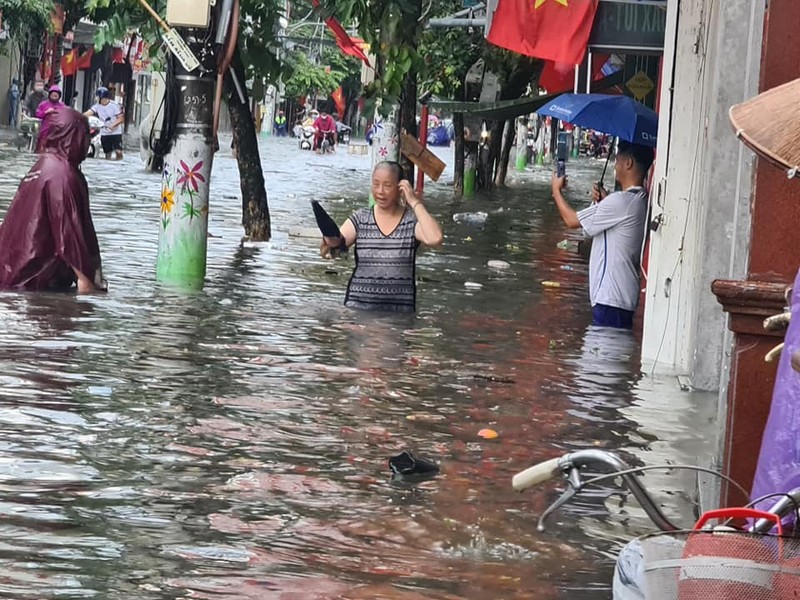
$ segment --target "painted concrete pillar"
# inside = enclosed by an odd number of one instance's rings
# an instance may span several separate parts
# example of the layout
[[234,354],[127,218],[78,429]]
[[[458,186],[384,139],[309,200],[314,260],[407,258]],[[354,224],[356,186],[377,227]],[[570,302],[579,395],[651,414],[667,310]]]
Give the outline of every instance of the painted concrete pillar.
[[[399,161],[399,138],[395,118],[397,111],[393,110],[391,114],[384,120],[380,124],[372,140],[371,151],[371,169],[373,170],[378,163],[385,161]],[[370,192],[369,203],[370,207],[374,205],[374,200]]]
[[[166,84],[178,88],[179,96],[176,132],[170,151],[165,157],[162,177],[161,210],[157,264],[157,279],[162,282],[189,288],[202,287],[206,272],[206,256],[208,231],[209,187],[214,151],[213,126],[213,111],[215,82],[213,53],[209,53],[211,60],[191,73],[186,72],[176,60],[174,80]],[[201,56],[202,43],[198,44],[188,40],[196,55]]]
[[518,118],[517,121],[516,146],[516,169],[519,171],[525,171],[527,164],[527,119],[522,118]]

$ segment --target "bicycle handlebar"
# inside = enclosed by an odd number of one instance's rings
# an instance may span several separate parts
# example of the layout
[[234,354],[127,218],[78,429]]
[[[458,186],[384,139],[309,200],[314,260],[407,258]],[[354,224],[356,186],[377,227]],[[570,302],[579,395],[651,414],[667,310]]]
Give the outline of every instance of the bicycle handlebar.
[[561,465],[562,458],[554,458],[537,464],[515,475],[512,480],[512,486],[517,491],[521,491],[544,482],[558,475],[563,469]]
[[[629,470],[629,466],[614,453],[595,449],[587,449],[566,454],[559,458],[548,460],[533,466],[515,475],[512,480],[512,484],[516,490],[520,491],[548,480],[555,476],[560,472],[568,474],[573,471],[589,466],[604,466],[618,472]],[[675,531],[680,530],[663,513],[638,479],[631,472],[619,475],[633,495],[656,526],[663,531]]]
[[[584,486],[578,471],[585,467],[605,466],[613,472],[620,472],[620,477],[655,525],[662,531],[675,531],[680,530],[663,513],[637,477],[633,473],[625,472],[630,470],[628,465],[614,453],[595,449],[589,449],[572,452],[557,458],[546,460],[516,474],[511,481],[515,490],[521,491],[544,482],[555,477],[560,473],[567,475],[570,486],[564,495],[543,513],[540,523],[540,529],[544,527],[542,523],[547,516],[568,500]],[[777,515],[779,519],[800,508],[800,487],[780,495],[781,499],[767,512]],[[762,518],[757,520],[749,530],[756,533],[768,533],[775,525],[774,520]]]

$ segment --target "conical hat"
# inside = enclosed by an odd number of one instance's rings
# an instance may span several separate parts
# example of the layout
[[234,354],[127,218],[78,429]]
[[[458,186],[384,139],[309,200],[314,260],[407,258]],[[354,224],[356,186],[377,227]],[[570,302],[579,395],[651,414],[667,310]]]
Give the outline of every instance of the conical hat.
[[760,156],[779,167],[785,169],[788,177],[800,177],[800,78],[767,91],[747,101],[733,106],[730,110],[729,117],[738,138]]

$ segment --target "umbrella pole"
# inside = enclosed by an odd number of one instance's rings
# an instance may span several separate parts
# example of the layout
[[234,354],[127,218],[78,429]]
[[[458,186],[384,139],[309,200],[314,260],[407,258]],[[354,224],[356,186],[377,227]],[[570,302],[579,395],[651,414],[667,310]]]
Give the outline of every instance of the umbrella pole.
[[612,137],[610,146],[608,151],[607,156],[601,176],[600,185],[602,188],[603,184],[605,175],[609,162],[611,153],[615,145],[616,139],[615,137]]

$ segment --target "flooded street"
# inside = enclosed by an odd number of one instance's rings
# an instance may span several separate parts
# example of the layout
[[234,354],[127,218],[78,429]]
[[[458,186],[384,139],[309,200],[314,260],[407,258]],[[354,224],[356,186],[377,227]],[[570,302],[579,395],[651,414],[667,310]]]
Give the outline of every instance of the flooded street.
[[[607,599],[614,554],[624,542],[653,528],[633,499],[612,487],[597,487],[552,517],[544,534],[536,531],[537,518],[559,492],[560,481],[518,495],[510,487],[513,474],[539,461],[585,446],[613,449],[634,463],[707,463],[717,448],[712,434],[715,397],[677,392],[675,382],[642,375],[636,338],[589,327],[586,263],[573,251],[558,249],[559,241],[579,239],[565,230],[550,200],[549,173],[542,168],[509,177],[510,189],[456,203],[452,198],[452,153],[438,152],[449,165],[439,185],[427,183],[426,204],[444,226],[445,245],[417,257],[418,311],[414,317],[364,315],[341,306],[353,259],[320,260],[310,200],[317,199],[340,221],[367,202],[370,158],[340,152],[330,157],[300,151],[291,139],[261,139],[273,226],[271,243],[241,245],[241,205],[236,163],[225,150],[214,159],[207,283],[201,292],[182,293],[155,282],[160,178],[142,171],[138,157],[130,152],[123,163],[90,160],[84,164],[110,293],[94,296],[0,293],[0,598],[63,598],[344,599]],[[690,526],[695,476],[655,473],[644,478],[670,515]],[[387,459],[407,448],[441,464],[440,476],[417,485],[391,482]],[[1,149],[0,217],[34,157]],[[602,163],[569,163],[574,199],[596,179]],[[454,213],[488,212],[485,227],[453,220]],[[485,427],[500,433],[486,441],[476,434]],[[488,260],[507,261],[509,269],[489,269]]]

